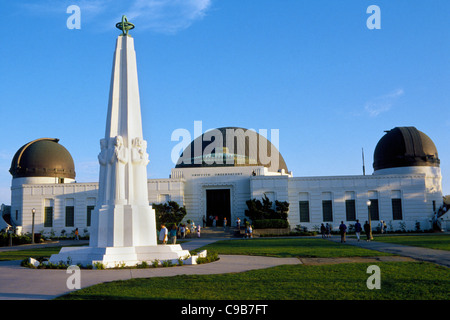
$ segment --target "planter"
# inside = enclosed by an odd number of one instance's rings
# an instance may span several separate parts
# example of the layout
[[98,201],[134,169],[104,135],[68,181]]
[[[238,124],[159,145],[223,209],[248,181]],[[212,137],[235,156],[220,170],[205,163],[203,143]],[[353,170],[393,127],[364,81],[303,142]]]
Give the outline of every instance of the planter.
[[287,235],[291,232],[290,228],[268,228],[266,229],[253,229],[253,236],[268,235]]

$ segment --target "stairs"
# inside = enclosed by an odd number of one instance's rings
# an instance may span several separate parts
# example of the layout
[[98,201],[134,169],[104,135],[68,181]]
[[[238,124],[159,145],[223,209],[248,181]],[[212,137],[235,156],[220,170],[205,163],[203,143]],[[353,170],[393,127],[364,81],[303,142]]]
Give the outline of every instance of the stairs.
[[[237,237],[236,232],[237,232],[237,228],[228,227],[225,231],[222,227],[206,227],[201,229],[201,238],[233,238]],[[186,239],[198,238],[196,233],[192,234],[186,235]]]

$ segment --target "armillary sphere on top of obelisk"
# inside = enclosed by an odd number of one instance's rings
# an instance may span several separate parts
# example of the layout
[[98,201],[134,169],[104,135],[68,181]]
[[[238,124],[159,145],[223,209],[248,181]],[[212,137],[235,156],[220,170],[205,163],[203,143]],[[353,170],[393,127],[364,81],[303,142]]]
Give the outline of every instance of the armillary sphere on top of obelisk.
[[116,26],[119,30],[122,30],[122,35],[128,35],[128,31],[134,29],[135,27],[133,23],[128,22],[127,18],[124,14],[122,17],[122,21],[117,23]]

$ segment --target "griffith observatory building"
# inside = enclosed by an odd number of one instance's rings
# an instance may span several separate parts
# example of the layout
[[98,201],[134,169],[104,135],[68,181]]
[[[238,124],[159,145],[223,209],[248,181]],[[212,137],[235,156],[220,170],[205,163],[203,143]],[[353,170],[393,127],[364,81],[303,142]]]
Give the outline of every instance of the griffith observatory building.
[[[215,129],[215,148],[206,142],[212,140],[210,131],[195,139],[183,152],[168,179],[147,179],[149,204],[175,201],[186,208],[187,214],[184,219],[200,224],[204,217],[218,216],[219,226],[225,217],[233,227],[237,218],[245,220],[246,200],[261,199],[265,196],[272,201],[287,201],[289,205],[288,219],[292,230],[299,224],[309,230],[316,229],[324,222],[337,229],[341,221],[351,225],[358,219],[364,224],[370,211],[373,229],[383,220],[389,230],[429,230],[443,205],[440,162],[435,144],[426,134],[413,127],[397,127],[385,133],[378,142],[374,154],[372,175],[294,177],[282,156],[271,142],[254,131],[235,127]],[[91,225],[91,216],[98,199],[98,182],[77,183],[75,165],[70,153],[57,139],[42,138],[27,143],[18,149],[11,162],[10,172],[12,176],[11,193],[10,224],[25,233],[32,231],[32,209],[35,209],[35,232],[60,235],[64,229],[68,234],[78,227],[81,235],[89,232]],[[443,231],[450,228],[449,214],[444,214],[437,219]],[[259,155],[270,155],[270,164]]]
[[[17,150],[11,162],[11,206],[2,215],[17,232],[32,233],[33,219],[35,232],[59,236],[63,231],[69,233],[78,228],[80,234],[101,235],[98,247],[121,247],[124,234],[133,241],[153,239],[154,223],[149,227],[142,227],[150,218],[148,212],[153,212],[148,204],[174,201],[186,208],[185,221],[191,220],[198,224],[210,216],[217,217],[220,226],[225,217],[231,226],[239,218],[244,222],[248,200],[268,198],[275,204],[276,200],[289,203],[288,221],[291,229],[299,225],[310,230],[318,229],[323,222],[337,229],[341,221],[351,224],[359,220],[364,223],[370,215],[373,228],[384,220],[389,231],[404,230],[428,230],[437,225],[444,230],[450,227],[449,214],[441,214],[444,206],[440,162],[435,144],[426,134],[413,127],[396,127],[387,132],[380,139],[374,151],[373,175],[295,177],[276,146],[259,133],[244,128],[228,127],[210,130],[193,140],[183,151],[167,179],[147,179],[146,167],[148,163],[147,144],[143,139],[134,40],[127,32],[135,27],[123,15],[121,23],[115,25],[124,32],[118,37],[114,55],[105,139],[100,140],[101,151],[98,158],[100,166],[99,182],[81,183],[76,182],[76,168],[70,152],[55,138],[40,138],[25,144]],[[115,235],[110,242],[111,229]]]

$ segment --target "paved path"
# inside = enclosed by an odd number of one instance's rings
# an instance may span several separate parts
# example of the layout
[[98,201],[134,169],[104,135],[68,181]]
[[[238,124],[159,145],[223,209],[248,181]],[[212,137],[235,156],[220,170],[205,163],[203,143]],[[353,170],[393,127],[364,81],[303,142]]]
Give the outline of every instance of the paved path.
[[[374,241],[365,241],[366,236],[361,236],[362,240],[358,242],[356,238],[347,237],[345,245],[346,244],[357,246],[362,248],[385,252],[398,255],[412,258],[418,260],[426,261],[435,263],[443,266],[450,267],[450,251],[425,248],[402,245],[398,244],[386,243]],[[333,236],[327,240],[336,242],[340,242],[340,236]]]
[[[363,261],[356,261],[352,258],[317,259],[307,258],[282,258],[235,255],[221,255],[220,260],[209,264],[193,265],[188,265],[181,267],[140,269],[98,270],[81,270],[81,284],[82,288],[105,282],[138,278],[201,274],[217,274],[248,271],[289,264],[303,264],[308,265],[315,264],[378,261],[409,261],[410,257],[414,259],[433,262],[450,268],[450,251],[437,250],[376,242],[357,241],[348,237],[346,244],[359,246],[364,248],[392,253],[404,257],[379,257],[359,258]],[[31,269],[20,267],[20,261],[0,261],[0,300],[48,300],[70,292],[66,283],[71,274],[64,270]],[[192,250],[222,239],[214,239],[195,239],[182,244],[183,249]],[[32,248],[32,245],[15,246],[14,250]],[[73,242],[67,241],[62,245],[83,244],[83,241]],[[328,240],[339,242],[341,238],[334,236]],[[12,249],[3,247],[0,251],[6,251]],[[63,244],[61,243],[46,244],[53,246]]]
[[[230,255],[221,255],[220,260],[212,263],[196,265],[186,265],[182,267],[176,267],[137,269],[119,269],[99,271],[100,270],[81,270],[81,286],[82,288],[105,282],[120,280],[126,280],[134,278],[144,278],[181,275],[216,274],[239,272],[267,268],[280,265],[291,264],[301,264],[300,260],[296,258],[281,258],[252,256]],[[20,261],[0,261],[0,300],[47,300],[71,292],[67,287],[67,280],[71,275],[65,270],[43,269],[34,269],[24,268],[20,266]],[[221,239],[197,239],[182,244],[183,249],[192,250]],[[16,247],[16,249],[29,249],[21,245],[20,248]],[[70,245],[70,241],[63,244]]]

